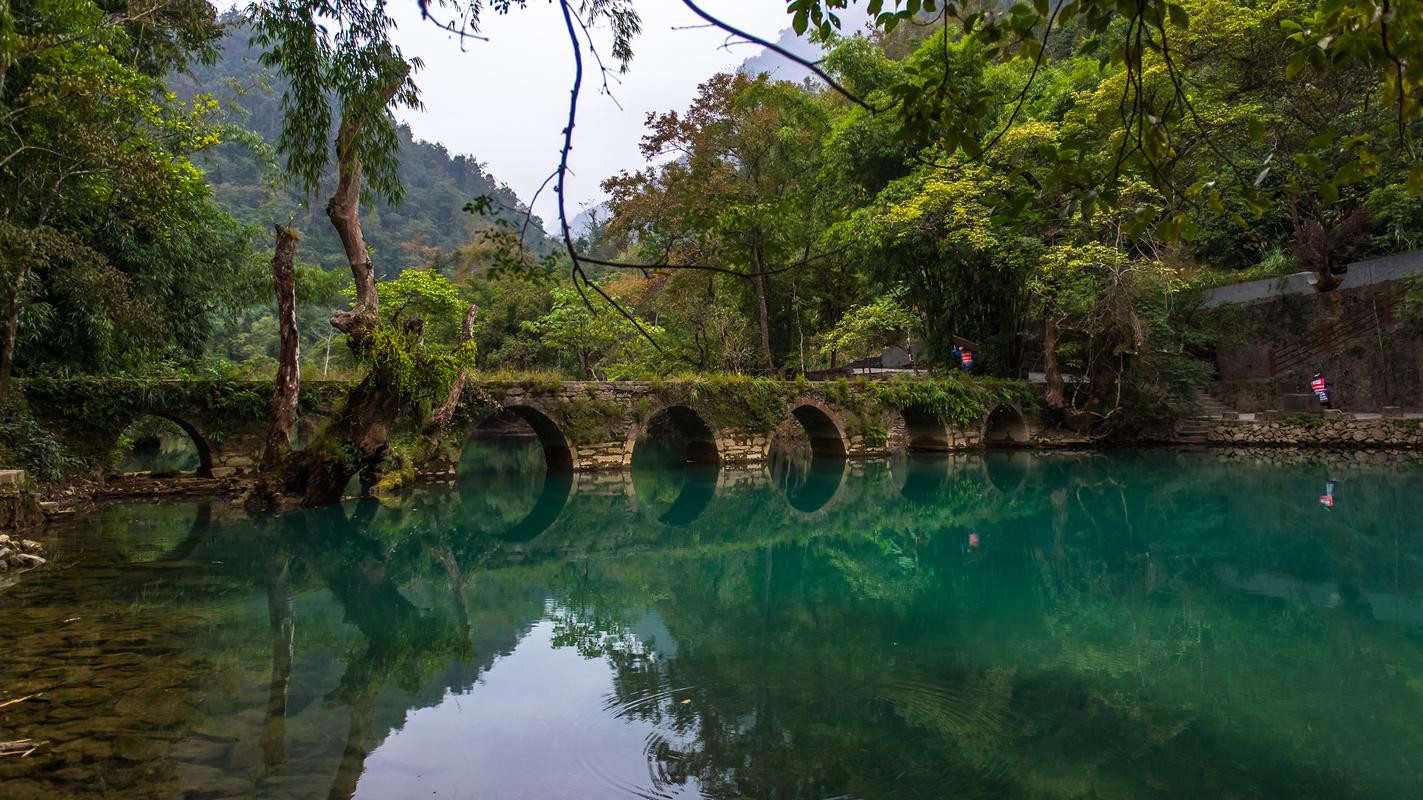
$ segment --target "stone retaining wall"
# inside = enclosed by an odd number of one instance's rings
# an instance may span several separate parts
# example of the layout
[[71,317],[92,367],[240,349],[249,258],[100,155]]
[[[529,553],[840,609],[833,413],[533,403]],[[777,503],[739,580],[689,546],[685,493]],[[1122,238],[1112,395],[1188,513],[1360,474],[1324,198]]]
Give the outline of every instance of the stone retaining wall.
[[1423,446],[1423,420],[1387,418],[1360,419],[1307,417],[1297,415],[1277,419],[1255,420],[1220,420],[1213,423],[1204,431],[1203,440],[1210,444],[1252,446],[1344,447],[1379,447],[1398,448]]

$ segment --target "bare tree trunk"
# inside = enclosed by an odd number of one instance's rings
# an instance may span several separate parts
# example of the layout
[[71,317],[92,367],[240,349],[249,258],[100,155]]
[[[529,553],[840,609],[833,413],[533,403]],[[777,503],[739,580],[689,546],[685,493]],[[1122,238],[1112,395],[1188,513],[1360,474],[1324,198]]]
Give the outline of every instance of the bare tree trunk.
[[759,323],[760,342],[765,370],[769,373],[775,373],[775,367],[770,345],[768,309],[764,276],[764,268],[759,248],[754,248],[753,253],[753,261],[756,272],[753,276],[753,283],[756,299]]
[[[462,369],[452,383],[445,399],[426,424],[424,431],[425,436],[432,441],[438,438],[440,432],[450,421],[460,401],[467,375]],[[462,322],[460,344],[465,344],[473,338],[475,320],[479,309],[476,304],[471,303]]]
[[1045,315],[1043,340],[1044,352],[1044,362],[1046,377],[1046,386],[1045,402],[1051,408],[1059,410],[1065,406],[1065,388],[1056,351],[1061,329],[1057,320],[1049,314]]
[[0,398],[9,394],[24,288],[29,272],[29,264],[25,263],[22,267],[13,284],[8,286],[9,290],[7,301],[3,344],[0,342]]
[[260,472],[266,473],[275,467],[291,450],[291,433],[296,417],[299,389],[299,334],[296,310],[294,256],[298,238],[295,232],[281,225],[275,225],[276,241],[274,254],[271,264],[280,336],[279,364],[272,399],[270,424],[260,463]]

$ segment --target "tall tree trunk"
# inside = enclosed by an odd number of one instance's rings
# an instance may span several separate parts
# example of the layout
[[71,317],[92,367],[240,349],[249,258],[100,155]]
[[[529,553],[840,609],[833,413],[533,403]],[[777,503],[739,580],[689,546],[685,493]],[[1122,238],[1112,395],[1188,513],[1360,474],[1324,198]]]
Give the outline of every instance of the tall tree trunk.
[[[337,312],[332,315],[332,325],[352,338],[352,345],[358,347],[373,328],[379,305],[373,265],[364,237],[359,215],[363,167],[360,141],[367,118],[360,112],[348,108],[342,119],[335,142],[338,171],[338,184],[326,207],[327,216],[340,238],[354,280],[356,292],[356,309],[349,312]],[[373,88],[372,113],[381,113],[399,90],[409,73],[408,63],[390,74],[386,83]]]
[[295,232],[281,225],[275,225],[276,241],[274,255],[271,263],[274,292],[276,296],[280,339],[279,363],[271,405],[271,419],[260,462],[260,471],[267,474],[291,451],[291,433],[296,417],[299,389],[299,333],[296,309],[294,256],[298,238]]
[[754,247],[753,252],[753,263],[756,271],[753,277],[753,285],[756,299],[759,323],[760,341],[764,369],[772,375],[775,371],[775,366],[770,344],[769,333],[769,320],[767,300],[764,278],[764,265],[759,247]]
[[29,265],[27,261],[21,268],[12,286],[7,280],[8,292],[3,343],[0,343],[0,398],[8,396],[10,387],[24,289],[29,273]]
[[359,207],[362,178],[362,160],[356,142],[364,125],[349,115],[342,121],[336,144],[338,163],[338,186],[326,206],[326,215],[339,236],[354,279],[357,305],[374,311],[378,309],[378,296],[376,291],[373,264],[364,238],[359,216]]
[[[388,435],[400,409],[399,397],[369,374],[350,392],[340,417],[323,430],[320,441],[307,452],[295,481],[287,488],[303,492],[303,506],[325,505],[339,501],[350,478],[358,472],[372,473],[388,449]],[[379,321],[379,305],[373,266],[363,235],[359,214],[363,163],[359,144],[366,117],[348,107],[336,138],[338,185],[326,207],[327,215],[342,243],[356,286],[356,307],[349,311],[335,311],[331,316],[331,325],[346,335],[353,351],[360,356]],[[390,74],[386,83],[373,88],[372,113],[381,113],[409,74],[408,64]]]
[[[445,399],[426,424],[424,431],[426,438],[433,441],[437,439],[441,431],[450,421],[460,401],[467,375],[462,369],[452,383]],[[476,304],[471,303],[462,322],[460,341],[461,345],[468,343],[474,336],[474,323],[479,309]]]
[[371,471],[386,456],[390,427],[394,422],[400,407],[399,397],[368,374],[350,392],[340,415],[327,426],[320,435],[323,440],[306,449],[302,468],[288,488],[303,495],[302,504],[309,507],[327,505],[340,501],[351,478],[358,473]]
[[1056,351],[1060,334],[1059,322],[1049,314],[1045,315],[1043,340],[1046,381],[1045,403],[1051,408],[1061,410],[1065,404],[1065,386]]

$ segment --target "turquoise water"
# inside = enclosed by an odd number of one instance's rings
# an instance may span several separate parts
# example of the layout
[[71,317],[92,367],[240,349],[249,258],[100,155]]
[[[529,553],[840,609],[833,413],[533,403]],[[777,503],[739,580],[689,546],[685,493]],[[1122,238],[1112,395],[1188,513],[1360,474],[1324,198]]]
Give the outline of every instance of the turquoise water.
[[[777,462],[775,470],[670,468],[590,475],[545,475],[535,446],[467,453],[459,485],[426,487],[399,501],[250,517],[220,501],[117,505],[50,530],[51,567],[0,579],[0,702],[40,694],[0,708],[0,740],[34,739],[29,757],[0,756],[0,796],[388,798],[1407,798],[1423,793],[1423,469],[1404,458],[1167,451],[899,458],[886,462]],[[1319,502],[1333,480],[1334,507]]]

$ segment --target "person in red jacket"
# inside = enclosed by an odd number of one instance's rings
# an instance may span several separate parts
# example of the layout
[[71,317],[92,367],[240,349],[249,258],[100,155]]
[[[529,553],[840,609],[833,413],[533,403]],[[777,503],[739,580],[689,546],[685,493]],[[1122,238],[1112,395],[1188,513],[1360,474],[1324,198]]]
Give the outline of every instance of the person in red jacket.
[[1311,390],[1317,397],[1323,409],[1332,409],[1332,404],[1330,394],[1330,387],[1327,380],[1320,371],[1316,371],[1310,384]]

